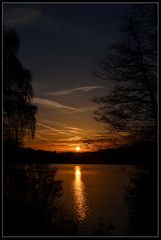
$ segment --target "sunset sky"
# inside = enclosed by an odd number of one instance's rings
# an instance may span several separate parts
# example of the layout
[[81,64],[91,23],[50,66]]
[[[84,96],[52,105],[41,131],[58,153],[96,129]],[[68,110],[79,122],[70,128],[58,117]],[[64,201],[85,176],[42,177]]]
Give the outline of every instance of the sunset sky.
[[26,141],[25,145],[34,148],[55,151],[74,151],[75,147],[79,146],[81,151],[94,150],[93,146],[88,146],[81,141],[85,139],[89,139],[96,145],[101,142],[102,147],[105,143],[111,147],[111,136],[105,128],[104,124],[95,121],[93,112],[97,109],[97,105],[93,103],[90,99],[95,96],[101,96],[109,91],[110,85],[92,75],[92,70],[94,70],[94,58],[101,56],[109,49],[114,40],[118,38],[118,29],[120,22],[120,16],[127,11],[128,4],[30,4],[11,4],[13,3],[3,5],[3,22],[6,27],[13,27],[17,32],[20,38],[20,42],[19,57],[24,66],[30,70],[32,74],[32,82],[35,93],[34,102],[38,107],[37,120],[35,139],[30,141]]

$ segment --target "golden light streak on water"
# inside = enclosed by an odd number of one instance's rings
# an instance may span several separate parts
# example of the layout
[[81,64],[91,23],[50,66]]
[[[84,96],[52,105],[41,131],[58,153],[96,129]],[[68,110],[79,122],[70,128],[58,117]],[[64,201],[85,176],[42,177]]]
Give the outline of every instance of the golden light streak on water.
[[87,201],[86,192],[84,184],[81,179],[81,170],[80,166],[76,166],[75,169],[75,178],[73,186],[74,196],[74,208],[76,212],[77,216],[77,219],[80,221],[84,221],[87,215],[88,208]]

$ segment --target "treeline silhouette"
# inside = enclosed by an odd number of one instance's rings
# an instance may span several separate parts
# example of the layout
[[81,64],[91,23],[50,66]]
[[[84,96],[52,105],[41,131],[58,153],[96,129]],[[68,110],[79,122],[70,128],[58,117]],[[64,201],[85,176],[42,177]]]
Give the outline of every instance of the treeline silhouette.
[[4,159],[5,163],[45,163],[43,164],[50,163],[72,163],[95,164],[93,163],[102,164],[157,164],[157,147],[156,143],[145,142],[143,143],[138,143],[130,146],[126,146],[118,148],[114,148],[102,150],[95,152],[83,152],[77,153],[71,152],[67,152],[57,153],[55,150],[54,152],[41,150],[35,150],[31,148],[22,148],[13,146],[13,148],[10,147],[10,152],[8,152],[8,147],[4,145]]

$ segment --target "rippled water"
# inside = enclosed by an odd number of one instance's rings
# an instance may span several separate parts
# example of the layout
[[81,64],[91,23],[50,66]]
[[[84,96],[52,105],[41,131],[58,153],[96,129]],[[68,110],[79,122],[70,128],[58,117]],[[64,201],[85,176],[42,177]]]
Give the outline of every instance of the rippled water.
[[80,166],[76,166],[75,169],[75,178],[73,184],[73,192],[74,200],[73,205],[75,210],[77,214],[77,219],[80,221],[84,221],[86,219],[87,213],[89,209],[88,210],[87,194],[83,181],[81,179],[81,170]]
[[[85,234],[94,234],[97,229],[104,232],[104,234],[109,233],[109,227],[110,229],[110,235],[128,235],[129,227],[128,210],[125,199],[125,189],[130,183],[130,179],[132,175],[136,170],[134,166],[107,165],[89,164],[84,165],[64,164],[61,165],[57,164],[58,169],[58,178],[64,181],[63,186],[64,193],[61,200],[67,212],[72,213],[75,219],[78,221],[79,225],[80,233]],[[49,167],[53,167],[56,165],[52,165]]]

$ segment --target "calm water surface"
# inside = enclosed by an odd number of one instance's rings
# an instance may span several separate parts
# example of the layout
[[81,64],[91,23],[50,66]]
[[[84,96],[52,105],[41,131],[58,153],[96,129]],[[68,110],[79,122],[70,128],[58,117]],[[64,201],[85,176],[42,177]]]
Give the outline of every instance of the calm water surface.
[[133,173],[137,171],[134,166],[107,165],[89,164],[91,165],[85,164],[76,165],[72,164],[55,164],[50,166],[51,168],[58,167],[57,178],[63,180],[63,188],[64,192],[61,198],[60,202],[64,207],[66,213],[70,213],[76,219],[79,224],[79,229],[80,233],[85,234],[94,234],[94,232],[98,227],[101,228],[105,235],[108,230],[108,225],[113,226],[110,231],[110,235],[128,235],[129,231],[129,226],[128,209],[127,204],[125,200],[125,188],[130,184],[130,180]]

